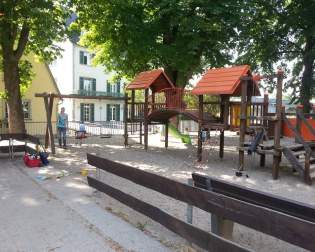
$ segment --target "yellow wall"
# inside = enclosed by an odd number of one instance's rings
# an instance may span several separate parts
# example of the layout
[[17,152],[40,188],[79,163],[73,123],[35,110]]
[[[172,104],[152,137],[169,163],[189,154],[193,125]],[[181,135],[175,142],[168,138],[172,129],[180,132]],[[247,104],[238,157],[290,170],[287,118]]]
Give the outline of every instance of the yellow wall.
[[[48,92],[57,93],[59,92],[52,75],[47,64],[38,60],[33,56],[29,56],[28,59],[32,64],[35,76],[29,88],[26,92],[22,99],[29,100],[31,101],[31,119],[25,119],[27,131],[31,134],[34,133],[31,131],[37,131],[38,134],[45,130],[46,114],[43,98],[36,98],[34,93],[39,93]],[[5,102],[3,99],[0,103],[0,120],[3,120],[5,116]],[[54,106],[52,116],[52,122],[56,121],[57,115],[57,104],[60,100],[56,99],[54,101]],[[0,90],[3,91],[4,89],[3,76],[0,76]]]

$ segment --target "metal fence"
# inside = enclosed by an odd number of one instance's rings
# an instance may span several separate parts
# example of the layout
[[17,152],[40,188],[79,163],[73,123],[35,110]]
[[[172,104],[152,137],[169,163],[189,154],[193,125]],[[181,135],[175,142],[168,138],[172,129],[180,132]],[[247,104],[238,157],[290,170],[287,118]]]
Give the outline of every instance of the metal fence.
[[[92,136],[109,135],[124,135],[124,122],[120,121],[100,121],[98,122],[90,122],[84,123],[87,134]],[[26,132],[31,135],[38,136],[45,136],[46,132],[47,122],[37,122],[25,121]],[[80,122],[78,121],[69,121],[69,129],[67,134],[70,136],[74,136],[75,131],[79,130]],[[8,133],[8,123],[5,121],[0,121],[0,134]],[[52,126],[54,134],[57,134],[57,129],[56,122],[52,122]]]

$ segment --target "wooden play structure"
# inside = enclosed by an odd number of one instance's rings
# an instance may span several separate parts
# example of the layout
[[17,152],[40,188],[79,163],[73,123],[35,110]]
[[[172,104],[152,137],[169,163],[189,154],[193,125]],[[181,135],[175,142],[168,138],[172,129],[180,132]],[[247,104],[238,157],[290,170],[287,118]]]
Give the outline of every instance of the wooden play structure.
[[[140,134],[140,144],[144,136],[144,149],[148,150],[148,125],[161,124],[165,125],[165,147],[168,148],[168,128],[171,118],[180,115],[190,119],[198,123],[198,140],[197,157],[198,161],[202,160],[203,133],[213,130],[220,132],[220,141],[219,156],[223,159],[224,151],[224,130],[239,130],[239,171],[244,170],[245,152],[250,154],[254,152],[260,155],[260,165],[265,166],[266,155],[273,155],[273,161],[272,174],[274,179],[278,178],[281,159],[283,153],[305,182],[310,184],[315,175],[315,157],[312,151],[313,144],[305,140],[301,134],[301,130],[306,128],[314,138],[315,131],[307,117],[315,116],[311,114],[305,115],[299,109],[296,115],[297,121],[295,126],[288,117],[282,105],[283,71],[279,70],[276,74],[268,76],[253,76],[248,65],[242,65],[226,68],[211,69],[206,72],[193,90],[189,91],[174,86],[163,70],[159,69],[140,73],[126,88],[131,91],[131,98],[125,97],[125,131],[124,138],[126,147],[128,143],[128,134],[132,125],[137,124]],[[276,113],[268,113],[269,100],[268,95],[264,95],[263,102],[252,102],[252,96],[260,95],[258,85],[258,81],[262,79],[276,79]],[[290,134],[294,135],[295,142],[281,142],[284,127],[289,128]],[[144,101],[136,101],[136,90],[144,90]],[[193,96],[199,100],[192,107],[187,100],[187,96]],[[248,132],[255,135],[253,142],[245,142],[245,136]],[[216,114],[208,110],[209,106],[216,109]],[[261,142],[269,137],[273,139],[263,143]],[[207,99],[209,97],[217,97],[215,101]],[[239,101],[234,100],[230,97],[239,97]],[[301,127],[302,123],[306,126]]]
[[[144,137],[144,148],[148,150],[148,124],[165,124],[165,147],[168,148],[168,126],[170,119],[178,115],[181,115],[198,123],[199,127],[199,132],[215,130],[220,132],[220,148],[219,155],[223,159],[224,151],[224,131],[231,129],[235,130],[240,127],[240,120],[237,111],[240,112],[241,103],[229,101],[231,96],[241,96],[241,82],[240,78],[244,75],[251,75],[248,65],[226,68],[212,69],[207,72],[192,91],[187,91],[182,88],[175,87],[163,70],[159,69],[140,73],[127,87],[127,90],[131,90],[131,100],[127,98],[125,124],[125,145],[128,145],[128,124],[138,123],[140,131],[140,143],[142,143],[142,134]],[[253,125],[262,123],[262,119],[256,119],[253,117],[262,116],[268,107],[268,97],[266,96],[263,103],[248,104],[248,111],[251,119],[247,119],[247,124]],[[250,95],[259,95],[259,90],[256,81],[249,81],[247,93]],[[144,101],[138,102],[135,101],[135,90],[144,90]],[[198,136],[198,160],[201,161],[202,157],[202,137]],[[189,95],[199,99],[194,106],[190,106],[186,99]],[[215,115],[205,109],[210,106],[215,107],[218,112]],[[207,101],[204,97],[205,95],[216,97],[216,101]]]

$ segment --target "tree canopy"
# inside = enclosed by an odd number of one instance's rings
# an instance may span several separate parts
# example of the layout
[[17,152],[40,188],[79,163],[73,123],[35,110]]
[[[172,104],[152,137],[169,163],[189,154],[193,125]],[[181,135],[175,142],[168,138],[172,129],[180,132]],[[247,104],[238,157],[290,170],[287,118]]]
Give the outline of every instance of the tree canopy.
[[247,3],[248,8],[244,8],[244,12],[241,18],[244,25],[240,31],[240,37],[238,47],[240,53],[239,62],[245,62],[250,64],[254,67],[263,69],[266,72],[273,71],[275,64],[281,64],[288,72],[291,67],[291,73],[292,77],[285,86],[286,90],[290,87],[293,91],[291,97],[293,102],[301,102],[304,106],[305,111],[310,111],[310,101],[315,92],[314,88],[315,84],[314,77],[315,51],[315,24],[314,20],[315,4],[315,0],[272,0],[268,1],[248,0]]
[[104,65],[110,70],[114,70],[120,74],[131,78],[140,71],[156,68],[163,67],[174,83],[179,86],[185,86],[190,78],[195,74],[201,73],[206,66],[217,67],[230,63],[232,58],[231,50],[235,45],[235,39],[237,35],[236,28],[239,20],[240,10],[240,1],[223,0],[219,1],[201,0],[83,0],[77,0],[78,25],[86,32],[81,42],[96,52],[96,62]]
[[65,23],[66,19],[69,15],[69,1],[65,0],[47,0],[43,1],[31,0],[2,0],[0,4],[0,60],[1,58],[0,70],[3,71],[5,87],[5,96],[7,100],[9,120],[9,128],[11,132],[24,132],[25,130],[23,113],[22,108],[20,84],[29,83],[31,76],[31,70],[30,63],[22,59],[22,56],[31,52],[41,57],[46,60],[50,60],[54,58],[58,52],[59,48],[54,46],[54,42],[62,39],[66,32],[66,28]]

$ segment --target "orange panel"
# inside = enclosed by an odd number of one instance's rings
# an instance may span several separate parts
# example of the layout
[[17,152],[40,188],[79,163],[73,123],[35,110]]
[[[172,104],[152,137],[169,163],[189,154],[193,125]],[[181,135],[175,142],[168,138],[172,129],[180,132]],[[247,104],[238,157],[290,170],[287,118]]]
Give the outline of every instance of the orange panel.
[[[304,123],[302,123],[301,128],[301,134],[304,139],[304,140],[309,141],[315,141],[315,136],[310,132],[309,131]],[[291,131],[287,125],[287,124],[284,123],[283,126],[283,135],[288,137],[292,137],[293,139],[294,135],[292,131]],[[314,129],[315,127],[315,119],[307,119],[307,120],[311,125]],[[289,120],[295,128],[296,123],[296,119],[294,118],[289,119]]]

